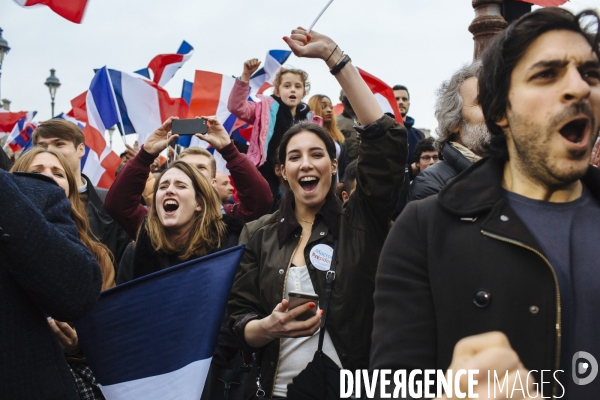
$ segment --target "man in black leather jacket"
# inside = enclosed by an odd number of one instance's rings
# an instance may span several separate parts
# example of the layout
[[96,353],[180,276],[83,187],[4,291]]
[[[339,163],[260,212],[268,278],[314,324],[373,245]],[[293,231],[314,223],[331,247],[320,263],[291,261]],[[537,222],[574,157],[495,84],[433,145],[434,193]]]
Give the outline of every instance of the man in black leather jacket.
[[440,150],[442,160],[416,176],[411,186],[409,197],[409,201],[422,199],[437,193],[455,177],[484,155],[490,138],[490,134],[485,125],[483,114],[477,100],[477,75],[480,69],[480,63],[477,62],[462,68],[455,73],[449,81],[445,82],[438,91],[435,114],[438,121],[438,136],[437,145]]

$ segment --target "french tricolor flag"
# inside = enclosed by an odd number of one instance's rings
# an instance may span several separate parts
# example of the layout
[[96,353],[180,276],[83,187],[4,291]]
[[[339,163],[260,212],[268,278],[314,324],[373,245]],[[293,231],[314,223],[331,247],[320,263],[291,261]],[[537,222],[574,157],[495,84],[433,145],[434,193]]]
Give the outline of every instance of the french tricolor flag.
[[36,127],[37,127],[38,123],[29,120],[25,117],[19,120],[14,126],[12,131],[9,135],[6,141],[4,148],[9,147],[13,153],[23,150],[27,149],[31,144],[32,134]]
[[397,102],[396,102],[394,93],[391,87],[378,78],[359,68],[357,68],[361,76],[374,95],[381,107],[384,113],[390,113],[394,115],[397,122],[403,124],[403,120],[399,110]]
[[[193,118],[197,116],[216,116],[226,130],[231,133],[238,119],[228,111],[227,105],[230,93],[233,88],[235,82],[235,78],[225,75],[206,71],[196,70],[187,118]],[[218,152],[213,153],[217,166],[217,171],[229,174],[225,166],[226,162]],[[192,137],[188,146],[195,146],[208,148],[208,143],[199,139],[196,137]]]
[[[189,110],[186,118],[193,118],[197,116],[216,116],[229,133],[238,119],[230,113],[227,107],[230,92],[233,88],[235,81],[233,77],[212,72],[196,70]],[[194,146],[207,147],[206,142],[194,137],[189,145]]]
[[120,123],[120,118],[114,93],[107,68],[103,67],[97,71],[85,96],[85,105],[76,104],[81,101],[82,95],[72,101],[73,108],[82,111],[85,106],[85,113],[80,113],[85,124],[83,131],[85,138],[85,143],[89,150],[86,155],[86,166],[89,162],[94,168],[90,168],[86,171],[93,185],[109,189],[115,178],[116,171],[121,162],[120,157],[108,146],[103,136],[106,129]]
[[183,98],[171,98],[166,90],[155,83],[138,75],[110,69],[108,70],[121,121],[117,128],[125,130],[121,134],[130,134],[135,133],[139,134],[138,142],[141,146],[148,136],[170,116],[186,117],[189,106]]
[[44,5],[48,7],[57,14],[70,21],[76,23],[80,24],[83,18],[88,0],[15,0],[15,2],[23,7],[30,7],[38,5]]
[[75,323],[81,345],[91,368],[107,400],[143,399],[148,400],[198,400],[201,396],[236,271],[245,247],[241,245],[136,279],[102,293],[96,307],[89,315]]
[[249,81],[250,87],[250,94],[253,100],[257,101],[256,95],[261,94],[267,89],[271,87],[276,74],[292,53],[291,51],[283,50],[270,50],[267,54],[262,67],[253,74]]
[[193,54],[193,47],[187,42],[184,40],[175,54],[164,54],[158,55],[151,60],[147,68],[153,72],[152,81],[162,87],[166,85],[180,68],[190,59]]
[[0,138],[12,132],[14,127],[16,123],[24,117],[26,121],[32,120],[36,113],[35,111],[33,112],[22,111],[18,112],[10,112],[0,109]]

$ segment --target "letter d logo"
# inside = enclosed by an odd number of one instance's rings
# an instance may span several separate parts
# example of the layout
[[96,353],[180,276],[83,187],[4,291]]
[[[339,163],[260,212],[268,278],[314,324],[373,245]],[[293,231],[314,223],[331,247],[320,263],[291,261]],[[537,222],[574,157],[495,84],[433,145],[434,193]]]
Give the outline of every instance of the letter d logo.
[[[596,377],[598,373],[598,365],[597,361],[594,356],[587,352],[583,351],[578,351],[580,352],[575,353],[572,359],[572,373],[575,384],[580,385],[586,385],[592,382]],[[589,369],[590,372],[586,378],[579,378],[578,375],[582,375],[586,373]],[[578,364],[578,359],[584,359],[588,362],[581,362]],[[591,367],[591,371],[589,368]]]

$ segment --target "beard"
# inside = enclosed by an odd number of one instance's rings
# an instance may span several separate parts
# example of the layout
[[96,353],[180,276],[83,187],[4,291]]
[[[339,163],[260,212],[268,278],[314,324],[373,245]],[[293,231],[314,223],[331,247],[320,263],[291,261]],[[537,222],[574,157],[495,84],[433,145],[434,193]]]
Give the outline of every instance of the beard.
[[461,123],[461,128],[460,139],[464,146],[471,150],[475,154],[482,157],[486,155],[488,151],[488,147],[491,140],[491,135],[485,123],[481,123],[473,125],[468,123],[464,118]]
[[[552,118],[548,124],[544,126],[537,124],[525,115],[513,114],[508,120],[511,133],[509,140],[513,141],[516,153],[511,159],[524,174],[544,187],[551,189],[557,189],[571,184],[581,179],[587,171],[587,163],[584,169],[573,165],[569,165],[569,161],[577,162],[585,159],[589,160],[591,149],[595,142],[598,130],[592,111],[587,103],[573,104]],[[553,155],[552,140],[556,128],[562,126],[564,122],[583,113],[590,118],[591,134],[589,146],[587,150],[569,150],[563,163],[556,161],[557,157]]]

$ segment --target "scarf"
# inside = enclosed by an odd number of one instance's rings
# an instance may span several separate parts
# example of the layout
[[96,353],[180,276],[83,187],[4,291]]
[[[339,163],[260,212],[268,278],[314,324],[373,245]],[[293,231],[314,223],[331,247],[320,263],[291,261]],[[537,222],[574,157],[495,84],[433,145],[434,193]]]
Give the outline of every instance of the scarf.
[[472,163],[474,163],[478,161],[482,158],[471,151],[471,150],[457,142],[449,141],[450,145],[460,152],[460,153]]

